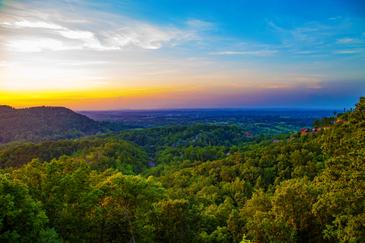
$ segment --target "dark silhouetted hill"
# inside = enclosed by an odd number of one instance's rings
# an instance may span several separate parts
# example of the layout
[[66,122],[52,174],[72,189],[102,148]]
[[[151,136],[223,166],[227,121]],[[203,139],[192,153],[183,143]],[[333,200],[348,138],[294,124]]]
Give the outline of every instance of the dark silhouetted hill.
[[99,123],[83,115],[73,112],[73,111],[63,107],[37,107],[22,109],[15,109],[9,106],[0,106],[0,143],[5,143],[18,140],[37,141],[52,139],[70,138],[74,138],[82,136],[95,134],[102,131],[103,129]]

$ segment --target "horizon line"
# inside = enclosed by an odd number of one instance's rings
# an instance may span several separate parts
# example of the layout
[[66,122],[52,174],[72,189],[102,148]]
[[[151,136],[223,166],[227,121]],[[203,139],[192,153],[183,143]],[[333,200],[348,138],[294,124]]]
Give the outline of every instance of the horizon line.
[[219,110],[244,111],[245,110],[255,110],[288,111],[345,111],[350,110],[354,106],[348,107],[331,107],[295,106],[292,107],[288,106],[243,106],[239,107],[235,106],[219,107],[173,107],[151,108],[123,108],[107,109],[109,108],[103,109],[74,109],[71,107],[60,105],[47,105],[25,106],[15,106],[4,104],[0,104],[0,106],[6,107],[10,107],[16,109],[25,109],[46,107],[51,108],[66,108],[76,112],[117,112],[150,111],[195,111],[202,110],[200,111]]

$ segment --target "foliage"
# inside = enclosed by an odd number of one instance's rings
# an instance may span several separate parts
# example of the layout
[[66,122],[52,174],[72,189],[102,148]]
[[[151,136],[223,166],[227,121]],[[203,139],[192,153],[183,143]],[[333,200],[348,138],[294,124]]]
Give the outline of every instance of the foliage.
[[29,195],[27,187],[18,180],[12,180],[5,174],[0,174],[0,241],[5,242],[32,242],[36,241],[43,242],[58,242],[58,237],[56,232],[47,227],[48,219],[45,212],[43,211],[39,202],[35,200]]
[[[0,161],[4,168],[13,165],[19,168],[6,168],[0,174],[0,236],[2,241],[43,241],[88,242],[365,242],[365,101],[363,97],[354,110],[316,124],[324,126],[312,131],[284,136],[279,139],[254,141],[242,136],[243,129],[234,125],[226,127],[207,125],[180,126],[174,127],[132,130],[113,135],[37,144],[20,144],[5,146],[0,149]],[[158,166],[150,169],[146,164],[152,157]]]
[[94,168],[100,170],[104,170],[110,168],[114,168],[129,174],[140,172],[147,167],[147,154],[140,148],[128,142],[109,138],[103,138],[92,137],[84,139],[72,140],[49,141],[36,144],[28,143],[15,144],[4,146],[0,148],[0,167],[18,167],[31,161],[37,159],[42,162],[48,162],[54,159],[58,159],[63,156],[68,156],[85,160]]

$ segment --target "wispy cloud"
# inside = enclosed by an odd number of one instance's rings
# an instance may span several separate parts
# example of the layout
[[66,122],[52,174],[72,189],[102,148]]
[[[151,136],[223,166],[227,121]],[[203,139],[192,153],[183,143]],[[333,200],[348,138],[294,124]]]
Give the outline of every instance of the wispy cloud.
[[207,21],[198,19],[188,19],[186,22],[186,24],[194,29],[204,30],[208,30],[213,28],[216,26],[211,22]]
[[[353,54],[363,52],[360,50],[365,42],[361,37],[357,38],[352,36],[356,35],[351,28],[352,23],[349,19],[345,19],[341,17],[337,17],[335,18],[331,18],[327,21],[318,22],[314,21],[306,23],[300,26],[290,27],[284,27],[279,25],[272,21],[268,21],[268,25],[271,29],[273,33],[276,33],[280,40],[282,50],[295,55],[303,55],[317,57],[319,56],[326,57],[336,54]],[[344,46],[347,48],[343,50]]]
[[6,26],[10,28],[39,28],[50,29],[61,30],[65,29],[65,28],[59,25],[53,23],[49,23],[42,21],[34,21],[24,20],[23,18],[23,20],[11,22],[7,22],[7,21],[1,23],[1,25]]
[[337,40],[336,42],[340,44],[351,44],[357,41],[352,38],[340,38],[342,39],[337,39]]
[[[196,19],[188,21],[186,28],[179,28],[172,26],[163,26],[155,25],[138,20],[128,18],[124,16],[116,16],[111,14],[107,17],[105,13],[93,13],[92,20],[89,14],[85,13],[84,18],[67,13],[64,9],[60,8],[55,15],[46,15],[37,11],[31,11],[25,6],[9,10],[7,15],[0,18],[0,32],[9,32],[2,42],[8,47],[15,51],[26,52],[39,52],[45,50],[51,51],[74,50],[81,50],[85,49],[101,51],[106,50],[121,50],[125,48],[134,47],[153,50],[161,48],[168,45],[176,45],[196,39],[198,34],[197,29],[207,28],[210,23]],[[68,21],[73,18],[84,21]]]
[[113,62],[107,61],[80,61],[76,62],[74,61],[70,61],[68,62],[63,63],[59,63],[57,64],[64,66],[62,65],[73,66],[91,66],[108,65],[112,63]]
[[362,41],[358,39],[352,38],[340,38],[339,40],[338,38],[336,42],[340,44],[357,44],[362,43]]
[[228,56],[233,55],[252,56],[256,56],[265,57],[274,55],[279,52],[276,50],[254,50],[250,51],[225,51],[213,52],[210,54],[215,55],[226,55]]
[[72,46],[68,46],[64,45],[64,43],[58,40],[49,38],[35,38],[31,39],[20,39],[12,41],[7,42],[6,45],[10,50],[21,52],[40,52],[44,50],[55,51],[69,50],[72,49]]
[[347,49],[343,50],[336,50],[335,53],[338,54],[344,55],[351,54],[356,54],[365,53],[365,50],[363,49]]
[[136,46],[145,49],[159,49],[165,45],[169,44],[174,46],[180,42],[188,41],[194,39],[194,35],[192,32],[180,30],[175,28],[161,28],[147,24],[143,23],[139,23],[131,26],[124,26],[116,30],[112,30],[106,33],[101,33],[107,46],[114,49],[121,49],[126,46]]

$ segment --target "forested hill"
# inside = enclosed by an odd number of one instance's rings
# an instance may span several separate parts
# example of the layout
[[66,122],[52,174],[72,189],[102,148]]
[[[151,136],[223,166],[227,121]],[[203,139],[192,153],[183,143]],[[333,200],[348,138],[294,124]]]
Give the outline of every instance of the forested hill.
[[17,140],[23,140],[36,141],[50,139],[70,138],[93,134],[102,131],[102,127],[98,123],[83,115],[74,112],[66,108],[60,107],[38,107],[23,109],[17,109],[7,106],[0,106],[0,143],[5,143]]
[[[107,136],[48,142],[37,144],[11,144],[0,148],[0,162],[4,168],[0,170],[0,242],[194,242],[212,243],[285,242],[365,242],[365,98],[362,98],[353,110],[328,119],[323,119],[316,123],[317,127],[279,138],[246,143],[227,143],[229,137],[240,130],[235,127],[222,131],[220,127],[212,126],[202,130],[199,126],[189,128],[173,128],[140,130]],[[156,166],[149,166],[148,153],[151,146],[155,146]],[[190,136],[198,127],[201,133],[198,137]],[[127,139],[135,143],[122,141]]]

